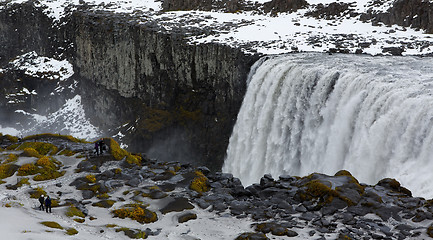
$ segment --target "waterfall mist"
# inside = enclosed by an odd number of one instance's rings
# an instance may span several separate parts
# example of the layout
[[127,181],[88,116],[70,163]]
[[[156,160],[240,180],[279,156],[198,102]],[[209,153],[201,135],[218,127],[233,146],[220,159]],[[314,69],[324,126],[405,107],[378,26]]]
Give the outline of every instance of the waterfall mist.
[[378,57],[345,55],[298,54],[294,55],[272,57],[258,61],[252,69],[248,81],[248,89],[230,140],[223,171],[232,173],[246,185],[256,182],[265,174],[269,173],[276,177],[283,174],[302,176],[315,172],[333,174],[342,169],[348,170],[362,182],[373,184],[385,177],[395,178],[417,195],[427,197],[433,197],[433,189],[430,185],[433,179],[433,97],[433,60],[429,58],[407,57]]

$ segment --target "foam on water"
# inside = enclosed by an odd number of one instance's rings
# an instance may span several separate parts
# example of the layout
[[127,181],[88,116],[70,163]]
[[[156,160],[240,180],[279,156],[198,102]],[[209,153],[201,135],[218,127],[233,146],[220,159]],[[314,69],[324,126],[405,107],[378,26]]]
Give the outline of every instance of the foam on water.
[[385,177],[395,178],[416,195],[426,197],[433,197],[433,188],[430,184],[433,179],[433,114],[433,59],[410,57],[379,57],[344,55],[304,54],[273,57],[260,61],[251,70],[247,92],[231,137],[223,170],[232,173],[246,185],[256,182],[265,174],[269,173],[276,177],[282,174],[303,176],[315,172],[333,174],[342,169],[348,170],[362,182],[373,184]]

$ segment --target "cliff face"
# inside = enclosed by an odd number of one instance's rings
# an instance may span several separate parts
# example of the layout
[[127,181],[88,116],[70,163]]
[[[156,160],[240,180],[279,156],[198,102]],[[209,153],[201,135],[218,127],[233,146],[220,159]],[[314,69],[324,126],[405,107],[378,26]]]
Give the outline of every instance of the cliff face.
[[[0,31],[2,48],[0,54],[3,63],[23,52],[37,50],[38,53],[55,57],[59,48],[64,49],[63,54],[74,67],[75,74],[72,78],[79,82],[78,91],[81,95],[86,112],[94,124],[109,133],[114,134],[120,131],[126,135],[123,140],[133,151],[148,152],[151,156],[170,161],[181,160],[200,163],[216,169],[221,167],[230,135],[246,89],[245,83],[249,69],[258,56],[244,55],[240,50],[217,44],[189,45],[182,39],[186,36],[181,32],[170,34],[164,33],[151,22],[139,24],[123,16],[103,12],[97,13],[78,10],[67,16],[55,31],[48,27],[53,24],[43,17],[41,10],[30,5],[16,6],[21,11],[36,17],[31,21],[13,22],[18,18],[2,13],[0,19]],[[30,42],[27,36],[33,32],[38,32]]]

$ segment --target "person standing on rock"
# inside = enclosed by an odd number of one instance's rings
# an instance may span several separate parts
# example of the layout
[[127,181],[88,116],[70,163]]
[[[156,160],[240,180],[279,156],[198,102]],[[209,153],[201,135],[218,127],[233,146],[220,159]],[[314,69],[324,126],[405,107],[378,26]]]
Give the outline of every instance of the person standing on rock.
[[41,195],[38,200],[39,200],[40,204],[39,209],[40,210],[44,211],[44,195]]
[[96,141],[95,144],[94,149],[95,147],[96,155],[99,155],[99,141]]
[[51,214],[51,199],[48,195],[47,198],[45,200],[45,205],[46,211],[48,214],[48,210]]
[[99,146],[100,154],[102,155],[103,154],[103,150],[105,146],[105,143],[102,137],[101,140],[99,142]]

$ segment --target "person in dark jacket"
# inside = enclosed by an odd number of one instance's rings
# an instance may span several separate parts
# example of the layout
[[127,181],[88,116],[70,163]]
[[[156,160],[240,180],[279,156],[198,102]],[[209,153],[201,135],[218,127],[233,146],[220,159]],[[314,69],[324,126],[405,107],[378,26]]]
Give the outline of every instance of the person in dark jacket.
[[99,141],[96,141],[95,144],[94,149],[95,147],[96,155],[99,155]]
[[45,200],[45,205],[46,211],[48,214],[48,210],[51,214],[51,199],[48,195]]
[[41,195],[38,200],[39,200],[40,204],[39,209],[40,210],[44,211],[44,195]]
[[98,141],[100,153],[102,156],[103,152],[103,151],[105,147],[105,143],[102,137],[99,142]]

